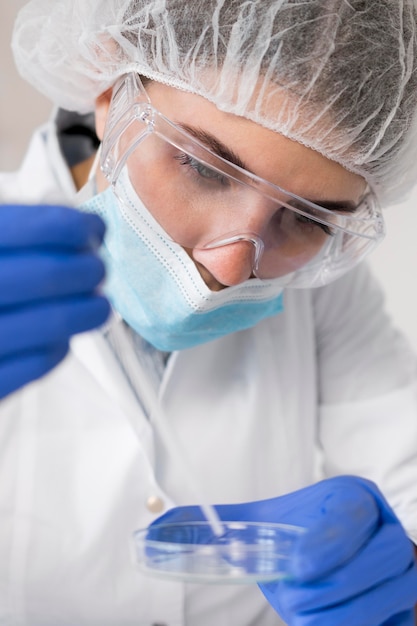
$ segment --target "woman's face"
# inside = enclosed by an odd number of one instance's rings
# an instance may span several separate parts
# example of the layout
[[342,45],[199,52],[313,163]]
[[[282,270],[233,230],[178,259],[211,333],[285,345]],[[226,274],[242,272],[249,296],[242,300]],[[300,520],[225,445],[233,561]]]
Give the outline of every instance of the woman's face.
[[[151,81],[146,87],[153,106],[171,120],[221,156],[234,162],[260,177],[292,193],[320,205],[331,203],[352,206],[357,206],[367,186],[364,179],[307,147],[244,118],[222,112],[204,98]],[[209,209],[205,209],[204,215],[216,222],[215,228],[226,233],[229,227],[227,211],[219,209],[220,183],[199,172],[170,148],[161,149],[156,139],[146,139],[142,148],[136,151],[128,161],[129,175],[143,202],[163,227],[171,219],[170,235],[182,245],[192,259],[207,286],[214,291],[242,282],[252,276],[253,248],[246,240],[215,248],[207,248],[188,245],[191,230],[195,241],[202,237],[210,238],[210,232],[197,232],[211,229],[209,221],[190,219],[189,188],[195,188],[195,198],[207,196]],[[287,274],[309,261],[322,247],[327,236],[319,226],[300,225],[299,246],[296,237],[291,240],[291,251],[283,248],[285,260],[280,275]],[[257,203],[254,193],[248,207],[241,207],[244,224],[238,227],[245,232],[249,230],[262,231],[262,223],[268,211],[264,202]],[[110,100],[109,94],[104,94],[97,102],[97,133],[102,137]],[[309,246],[305,246],[305,233],[307,227]],[[233,229],[236,225],[236,213],[233,218]]]

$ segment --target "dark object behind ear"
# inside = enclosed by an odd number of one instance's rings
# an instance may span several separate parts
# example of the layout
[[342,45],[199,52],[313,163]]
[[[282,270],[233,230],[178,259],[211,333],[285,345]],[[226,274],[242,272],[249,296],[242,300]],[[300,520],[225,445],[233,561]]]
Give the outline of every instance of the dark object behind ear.
[[82,115],[76,112],[59,109],[56,116],[56,121],[58,140],[61,151],[69,167],[72,167],[94,155],[100,144],[100,142],[95,132],[95,119],[93,113]]

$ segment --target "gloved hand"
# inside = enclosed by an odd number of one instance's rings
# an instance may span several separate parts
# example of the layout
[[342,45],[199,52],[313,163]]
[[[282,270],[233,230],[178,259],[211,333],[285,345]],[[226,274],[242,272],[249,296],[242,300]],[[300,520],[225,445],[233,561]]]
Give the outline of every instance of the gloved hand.
[[[417,569],[412,545],[396,516],[376,486],[367,480],[351,476],[342,476],[323,481],[295,492],[273,499],[234,505],[220,505],[215,507],[222,520],[260,521],[291,524],[307,527],[307,532],[300,537],[290,567],[291,579],[259,585],[266,598],[286,623],[292,626],[415,626],[413,606],[417,601]],[[152,524],[152,530],[162,523],[204,519],[199,506],[173,508]]]
[[16,206],[2,205],[0,209],[0,398],[46,373],[63,359],[67,352],[71,335],[91,329],[105,322],[110,310],[109,302],[98,292],[98,287],[104,276],[104,267],[96,252],[104,236],[104,224],[99,217],[61,206]]

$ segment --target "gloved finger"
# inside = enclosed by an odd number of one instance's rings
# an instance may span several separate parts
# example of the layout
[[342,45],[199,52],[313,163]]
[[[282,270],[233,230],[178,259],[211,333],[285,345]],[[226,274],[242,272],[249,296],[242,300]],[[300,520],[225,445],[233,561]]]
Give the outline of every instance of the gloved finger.
[[[268,500],[260,501],[250,503],[237,504],[215,505],[214,507],[220,519],[224,521],[268,522],[275,523],[286,523],[285,520],[278,520],[279,516],[276,511],[280,506],[276,504],[280,498],[276,498]],[[199,521],[207,521],[203,513],[201,507],[192,505],[186,506],[174,507],[158,518],[152,523],[154,524]],[[286,498],[286,495],[281,498]]]
[[22,387],[26,384],[41,377],[50,371],[64,359],[68,351],[69,346],[68,342],[57,345],[49,346],[43,350],[31,352],[6,361],[0,362],[0,399]]
[[105,228],[104,222],[99,216],[63,206],[47,205],[0,205],[0,251],[21,248],[62,248],[79,250],[88,249],[96,249],[103,240]]
[[380,518],[378,505],[373,495],[358,482],[354,481],[340,481],[335,489],[329,482],[330,489],[317,508],[316,520],[312,521],[306,533],[299,538],[291,565],[291,573],[298,581],[309,581],[321,578],[342,565],[357,554],[375,532]]
[[37,300],[43,298],[57,297],[72,294],[81,294],[92,290],[103,280],[105,272],[104,263],[97,255],[89,253],[67,254],[33,253],[0,255],[0,307],[13,305]]
[[[322,577],[351,558],[371,537],[379,523],[379,508],[371,490],[372,485],[363,485],[359,478],[348,476],[327,480],[280,497],[254,502],[231,505],[220,505],[215,507],[222,520],[259,521],[292,524],[307,527],[307,531],[296,543],[293,557],[290,562],[290,573],[299,580],[310,580]],[[197,519],[200,514],[196,507],[183,507],[165,514],[173,521]]]
[[110,312],[110,304],[105,297],[97,295],[90,296],[78,296],[74,298],[64,298],[22,308],[0,316],[0,357],[4,358],[19,352],[36,349],[66,340],[72,335],[90,330],[103,324],[107,319]]
[[201,509],[201,507],[192,505],[190,506],[181,506],[172,508],[152,522],[151,527],[155,526],[156,527],[163,524],[188,522],[199,521],[205,521],[205,518]]
[[376,484],[366,479],[362,478],[357,478],[358,482],[374,497],[378,505],[382,522],[386,523],[399,522],[398,518],[392,508],[388,503],[386,499],[381,492]]
[[[365,593],[370,589],[380,587],[387,581],[401,578],[414,565],[414,555],[412,545],[399,524],[383,526],[375,536],[368,542],[357,556],[340,569],[335,571],[329,576],[311,584],[294,584],[287,586],[285,603],[290,613],[307,612],[321,610],[350,600]],[[417,587],[416,589],[416,603],[417,601]]]
[[[163,522],[157,523],[153,522],[148,528],[147,539],[153,541],[194,545],[196,544],[205,545],[218,542],[218,536],[212,530],[209,524],[204,523],[202,526],[194,525],[195,520],[186,522],[185,520],[181,522]],[[151,547],[148,554],[153,552]],[[227,533],[221,537],[224,539]]]
[[[332,479],[328,479],[293,492],[269,499],[243,503],[215,505],[215,508],[221,520],[281,523],[295,525],[299,525],[310,528],[323,523],[323,518],[329,507],[333,509],[333,516],[337,517],[338,511],[343,518],[346,511],[351,509],[352,501],[355,506],[352,510],[353,515],[362,515],[366,515],[366,511],[362,511],[361,502],[365,501],[364,508],[370,508],[377,518],[378,508],[366,481],[350,476],[340,476]],[[194,506],[173,508],[164,515],[173,521],[181,521],[181,519],[201,519],[201,510]],[[330,507],[329,501],[335,503]]]
[[409,569],[403,576],[385,582],[381,585],[345,602],[327,607],[314,610],[307,612],[297,611],[287,605],[288,591],[291,584],[284,581],[278,583],[274,596],[269,598],[267,588],[264,593],[270,603],[291,626],[343,626],[380,626],[389,619],[399,614],[404,614],[408,617],[411,610],[417,599],[417,575],[415,566]]

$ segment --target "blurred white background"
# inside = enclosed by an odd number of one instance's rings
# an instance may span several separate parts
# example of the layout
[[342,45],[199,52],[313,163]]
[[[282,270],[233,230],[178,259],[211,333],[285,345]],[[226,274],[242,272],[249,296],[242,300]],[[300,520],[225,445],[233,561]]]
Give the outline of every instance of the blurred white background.
[[26,4],[26,0],[1,0],[0,18],[0,171],[15,169],[20,162],[34,127],[48,118],[52,107],[50,103],[18,76],[14,66],[10,45],[11,31],[16,14],[21,7]]
[[[417,188],[413,196],[405,204],[390,208],[385,214],[387,223],[387,237],[371,258],[371,262],[386,292],[388,310],[398,325],[409,338],[417,351],[417,344],[417,192]],[[23,156],[33,129],[48,118],[51,111],[51,104],[28,85],[19,77],[15,69],[10,49],[10,40],[13,21],[20,7],[25,4],[27,0],[2,0],[0,30],[0,170],[13,170],[18,166]]]

